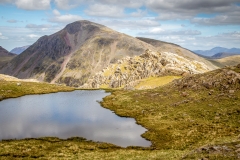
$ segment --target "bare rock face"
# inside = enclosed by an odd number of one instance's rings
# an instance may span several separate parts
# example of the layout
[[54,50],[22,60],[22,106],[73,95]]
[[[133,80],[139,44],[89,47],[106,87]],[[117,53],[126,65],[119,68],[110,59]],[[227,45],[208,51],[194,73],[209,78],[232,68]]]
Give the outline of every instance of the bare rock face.
[[91,88],[98,88],[101,86],[106,86],[111,88],[115,88],[124,87],[127,89],[131,89],[135,85],[136,85],[138,80],[146,78],[155,76],[174,75],[193,74],[202,73],[210,70],[204,63],[196,61],[191,61],[179,55],[167,52],[154,52],[148,49],[144,53],[139,56],[130,57],[126,57],[120,60],[118,60],[116,64],[111,64],[95,75],[90,78],[87,83],[82,87]]

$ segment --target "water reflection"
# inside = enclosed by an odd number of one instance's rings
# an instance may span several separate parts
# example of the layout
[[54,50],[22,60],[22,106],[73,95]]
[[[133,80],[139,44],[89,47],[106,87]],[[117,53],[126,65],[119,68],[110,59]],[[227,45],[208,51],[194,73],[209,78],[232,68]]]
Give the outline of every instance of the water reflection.
[[61,138],[67,138],[75,136],[78,136],[86,138],[90,140],[113,143],[125,147],[130,145],[137,146],[150,146],[150,142],[143,139],[140,135],[146,131],[146,129],[136,124],[134,119],[130,118],[123,118],[116,115],[109,110],[103,108],[95,101],[101,101],[103,97],[104,97],[110,94],[100,90],[96,91],[83,91],[65,92],[41,95],[33,95],[12,99],[8,99],[0,102],[0,139],[10,139],[15,138],[19,139],[24,138],[32,138],[48,136],[53,136]]

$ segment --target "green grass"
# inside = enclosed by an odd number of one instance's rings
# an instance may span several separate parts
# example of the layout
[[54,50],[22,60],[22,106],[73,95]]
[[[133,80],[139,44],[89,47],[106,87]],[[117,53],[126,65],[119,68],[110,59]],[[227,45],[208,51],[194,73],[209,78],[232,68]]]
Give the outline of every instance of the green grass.
[[171,82],[175,79],[178,79],[182,77],[178,76],[165,76],[163,77],[151,77],[141,80],[139,84],[134,88],[137,89],[151,89],[165,85]]
[[[61,86],[52,84],[45,83],[27,82],[21,82],[13,81],[15,82],[7,81],[0,81],[0,101],[4,99],[10,98],[14,98],[19,97],[24,95],[35,94],[43,94],[56,92],[63,91],[73,91],[74,89],[75,88],[65,86]],[[18,87],[17,83],[21,83],[20,87],[19,85]]]
[[182,154],[182,151],[175,151],[171,150],[165,151],[160,151],[142,148],[138,149],[132,148],[120,148],[120,147],[105,143],[97,143],[90,141],[88,141],[82,138],[73,138],[66,140],[56,138],[52,138],[48,137],[48,138],[29,139],[21,140],[16,140],[2,141],[0,144],[0,159],[12,159],[16,158],[25,159],[37,158],[42,159],[90,159],[88,160],[94,159],[98,160],[99,159],[121,159],[123,160],[128,159],[132,160],[159,159],[174,159]]

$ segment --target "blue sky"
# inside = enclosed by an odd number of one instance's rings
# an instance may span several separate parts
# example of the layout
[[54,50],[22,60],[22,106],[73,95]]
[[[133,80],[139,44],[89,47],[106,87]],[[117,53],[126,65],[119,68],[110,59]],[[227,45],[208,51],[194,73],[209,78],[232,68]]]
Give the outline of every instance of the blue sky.
[[218,46],[229,48],[240,48],[240,0],[150,0],[90,0],[86,1],[82,0],[0,0],[0,45],[8,50],[18,47],[32,44],[39,38],[44,35],[50,35],[64,28],[66,24],[79,20],[87,20],[102,24],[120,32],[136,37],[146,37],[174,43],[191,50],[206,50]]

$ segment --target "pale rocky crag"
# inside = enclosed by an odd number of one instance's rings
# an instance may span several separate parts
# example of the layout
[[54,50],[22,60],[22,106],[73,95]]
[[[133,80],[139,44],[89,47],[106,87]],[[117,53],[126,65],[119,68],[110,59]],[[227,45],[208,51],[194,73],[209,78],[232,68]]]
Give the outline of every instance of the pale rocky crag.
[[183,57],[173,53],[167,52],[157,52],[147,49],[144,53],[139,56],[129,57],[124,57],[123,59],[119,60],[115,64],[111,64],[105,68],[101,71],[97,73],[88,80],[87,83],[82,86],[82,88],[99,88],[103,87],[112,88],[119,88],[123,87],[126,89],[132,89],[137,84],[139,80],[144,79],[150,77],[155,77],[169,75],[178,75],[182,76],[190,74],[194,74],[203,73],[207,71],[211,70],[207,65],[201,62],[194,60],[189,60]]

